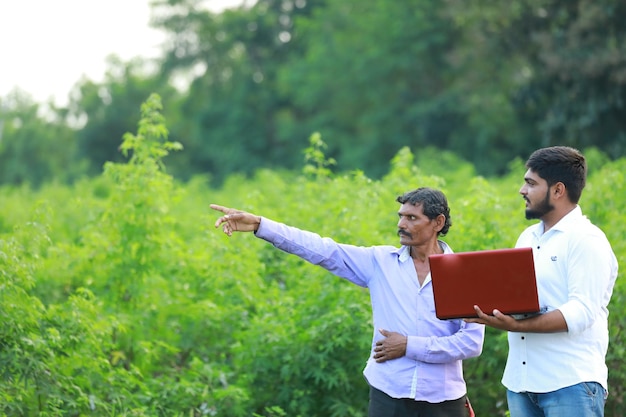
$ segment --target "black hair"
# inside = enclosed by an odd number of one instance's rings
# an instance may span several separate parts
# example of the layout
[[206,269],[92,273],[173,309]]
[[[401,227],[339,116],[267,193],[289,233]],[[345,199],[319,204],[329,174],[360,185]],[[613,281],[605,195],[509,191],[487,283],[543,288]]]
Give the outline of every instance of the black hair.
[[440,215],[444,215],[445,219],[445,223],[443,227],[438,233],[438,235],[446,235],[452,224],[450,214],[450,210],[447,199],[444,193],[438,190],[426,187],[421,187],[414,190],[407,192],[402,195],[397,197],[396,201],[402,204],[409,203],[413,205],[421,204],[423,212],[429,219],[434,220]]
[[554,146],[536,150],[531,155],[526,163],[526,168],[534,172],[547,182],[548,186],[552,186],[558,182],[564,183],[569,200],[574,203],[578,203],[582,193],[582,191],[586,184],[587,170],[586,160],[580,151],[574,148],[565,146]]

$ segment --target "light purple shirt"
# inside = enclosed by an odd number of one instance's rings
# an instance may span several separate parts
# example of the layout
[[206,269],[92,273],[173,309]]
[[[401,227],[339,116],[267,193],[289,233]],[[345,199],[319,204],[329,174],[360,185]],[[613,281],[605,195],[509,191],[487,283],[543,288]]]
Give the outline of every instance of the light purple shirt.
[[[484,338],[484,325],[466,323],[462,320],[440,320],[436,319],[430,273],[420,288],[416,271],[407,247],[380,246],[362,247],[337,243],[329,238],[323,238],[316,234],[281,224],[263,217],[255,236],[270,242],[279,249],[298,256],[360,286],[369,288],[372,307],[374,328],[371,353],[364,370],[364,375],[371,386],[394,398],[407,398],[434,403],[458,399],[467,393],[463,377],[462,360],[480,355]],[[383,338],[378,329],[384,329],[408,336],[406,356],[378,364],[373,358],[375,342]],[[446,254],[452,252],[448,245],[439,241]]]

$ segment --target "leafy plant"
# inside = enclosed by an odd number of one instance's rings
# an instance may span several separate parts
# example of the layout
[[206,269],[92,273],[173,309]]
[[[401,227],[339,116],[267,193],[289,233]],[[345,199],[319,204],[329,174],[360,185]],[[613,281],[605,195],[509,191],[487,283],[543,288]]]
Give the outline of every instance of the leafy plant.
[[[263,169],[250,176],[230,175],[219,188],[202,176],[185,183],[176,182],[166,171],[164,158],[181,147],[168,139],[158,96],[151,96],[144,104],[137,134],[125,134],[120,150],[128,157],[126,163],[107,163],[102,176],[68,185],[50,184],[37,188],[0,186],[0,416],[214,416],[219,417],[346,416],[361,417],[367,414],[367,386],[361,373],[371,346],[371,313],[368,292],[294,256],[286,255],[248,233],[229,238],[214,228],[215,215],[207,206],[213,202],[254,212],[347,243],[359,245],[396,244],[397,195],[423,185],[443,188],[451,204],[453,225],[445,239],[457,251],[513,246],[517,234],[529,223],[523,218],[523,202],[518,194],[525,170],[519,158],[510,162],[508,174],[495,178],[479,177],[471,164],[452,154],[404,147],[390,160],[388,172],[379,179],[371,179],[361,171],[333,172],[322,137],[313,135],[305,152],[309,168],[300,172]],[[621,264],[626,262],[624,219],[626,160],[611,160],[591,150],[590,176],[581,204],[584,212],[605,231]],[[506,395],[500,381],[507,352],[506,334],[488,329],[483,354],[464,363],[470,398],[478,415],[506,416]],[[624,302],[626,287],[619,278],[610,304],[609,395],[606,415],[624,415],[626,374],[622,368],[626,333]]]

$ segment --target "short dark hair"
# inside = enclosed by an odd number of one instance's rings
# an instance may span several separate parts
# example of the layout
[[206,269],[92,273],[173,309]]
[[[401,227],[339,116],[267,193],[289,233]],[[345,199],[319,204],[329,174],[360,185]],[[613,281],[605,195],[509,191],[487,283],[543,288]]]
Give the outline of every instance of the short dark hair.
[[582,191],[586,184],[587,171],[587,167],[585,158],[581,152],[574,148],[566,146],[554,146],[540,149],[533,152],[526,163],[526,167],[537,174],[548,183],[548,187],[560,182],[565,185],[568,197],[570,201],[577,204],[581,197]]
[[443,227],[438,233],[438,235],[446,235],[452,224],[450,214],[450,210],[447,199],[444,193],[438,190],[426,187],[421,187],[414,190],[407,192],[402,195],[397,197],[396,201],[402,204],[409,203],[413,205],[421,204],[423,212],[430,220],[434,220],[440,215],[444,215],[445,219],[445,223]]

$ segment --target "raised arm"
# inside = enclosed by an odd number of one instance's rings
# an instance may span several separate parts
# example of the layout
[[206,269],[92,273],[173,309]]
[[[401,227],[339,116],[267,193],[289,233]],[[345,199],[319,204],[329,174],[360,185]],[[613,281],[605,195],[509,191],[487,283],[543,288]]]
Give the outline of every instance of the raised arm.
[[229,236],[232,236],[233,231],[246,232],[253,232],[257,230],[261,221],[261,217],[259,216],[236,209],[230,208],[215,204],[210,204],[211,209],[224,213],[224,215],[218,218],[215,223],[215,227],[218,228],[221,224],[223,232]]

